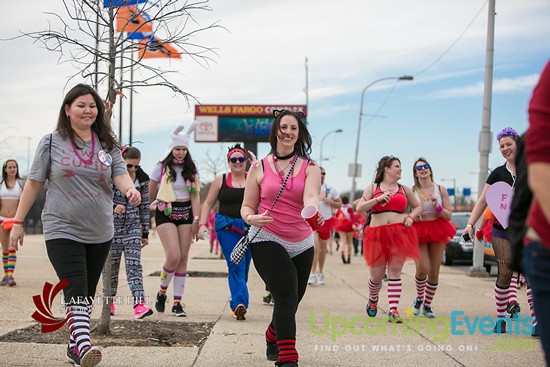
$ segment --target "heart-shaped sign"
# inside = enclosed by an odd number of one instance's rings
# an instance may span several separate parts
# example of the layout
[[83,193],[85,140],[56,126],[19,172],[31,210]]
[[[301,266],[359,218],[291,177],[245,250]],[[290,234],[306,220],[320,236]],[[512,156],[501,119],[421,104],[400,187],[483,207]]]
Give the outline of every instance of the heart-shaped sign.
[[496,182],[490,186],[486,193],[486,201],[490,209],[493,213],[503,228],[507,228],[509,224],[509,216],[511,209],[511,205],[514,193],[513,189],[508,183],[504,182]]

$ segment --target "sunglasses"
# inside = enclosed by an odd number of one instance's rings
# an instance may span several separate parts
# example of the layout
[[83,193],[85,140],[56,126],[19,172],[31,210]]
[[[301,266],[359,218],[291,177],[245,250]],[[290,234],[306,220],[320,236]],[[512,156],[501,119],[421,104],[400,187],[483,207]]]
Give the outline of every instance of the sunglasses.
[[127,169],[135,168],[137,170],[138,168],[139,170],[141,166],[139,165],[126,164]]
[[229,161],[234,164],[238,162],[241,163],[245,162],[246,158],[244,157],[239,157],[237,158],[230,158]]
[[416,166],[416,170],[421,171],[423,169],[430,169],[430,165],[428,164],[423,164],[425,165],[420,165]]

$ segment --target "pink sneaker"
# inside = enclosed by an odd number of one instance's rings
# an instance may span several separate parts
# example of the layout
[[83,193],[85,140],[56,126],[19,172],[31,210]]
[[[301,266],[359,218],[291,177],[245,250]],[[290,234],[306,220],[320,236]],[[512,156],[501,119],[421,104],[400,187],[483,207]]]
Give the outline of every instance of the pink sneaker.
[[152,309],[145,306],[144,303],[140,303],[134,307],[134,318],[137,319],[142,319],[153,314],[153,310]]
[[115,307],[114,303],[111,303],[110,308],[110,315],[113,316],[115,315]]

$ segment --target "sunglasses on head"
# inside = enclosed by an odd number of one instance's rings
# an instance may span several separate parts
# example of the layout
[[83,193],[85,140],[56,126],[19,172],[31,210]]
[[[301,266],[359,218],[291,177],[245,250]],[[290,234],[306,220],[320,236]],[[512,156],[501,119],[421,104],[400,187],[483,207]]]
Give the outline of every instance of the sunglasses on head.
[[142,166],[138,165],[126,164],[127,169],[130,169],[135,167],[136,170],[140,168]]
[[428,164],[423,164],[425,165],[420,165],[416,166],[416,168],[419,172],[420,171],[423,169],[430,169],[430,165]]
[[237,162],[241,163],[245,162],[246,158],[244,157],[233,157],[228,160],[232,163],[237,163]]

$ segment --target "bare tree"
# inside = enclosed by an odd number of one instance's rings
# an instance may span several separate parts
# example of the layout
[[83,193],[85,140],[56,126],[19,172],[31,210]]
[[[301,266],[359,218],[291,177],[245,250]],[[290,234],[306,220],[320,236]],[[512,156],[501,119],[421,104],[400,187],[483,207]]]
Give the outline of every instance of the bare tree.
[[[133,26],[132,32],[116,32],[115,22],[121,7],[103,7],[104,0],[62,0],[66,14],[46,13],[53,18],[47,30],[24,32],[14,38],[29,37],[48,50],[60,53],[58,63],[72,63],[77,71],[69,77],[67,83],[78,76],[89,81],[98,89],[100,85],[105,86],[107,90],[106,100],[114,105],[118,91],[123,94],[125,90],[133,91],[137,88],[148,87],[162,87],[171,89],[175,95],[183,96],[188,104],[190,99],[195,100],[193,96],[170,81],[170,76],[178,71],[171,69],[165,69],[150,66],[138,57],[134,57],[141,47],[153,49],[159,47],[159,42],[149,42],[144,45],[134,41],[135,36],[152,25],[156,37],[180,50],[182,54],[205,67],[214,61],[212,57],[217,56],[214,49],[200,45],[192,40],[201,32],[223,27],[215,23],[202,27],[193,15],[198,12],[212,10],[207,6],[208,0],[187,1],[169,0],[154,0],[135,5],[133,16],[128,18],[123,26],[125,30]],[[98,332],[104,334],[109,332],[110,312],[110,301],[104,302]],[[110,295],[110,277],[103,277],[104,295]],[[140,77],[127,79],[125,70],[131,69]],[[106,273],[110,274],[110,260],[106,259]]]
[[218,152],[215,156],[211,154],[210,149],[206,149],[206,157],[201,162],[201,170],[208,173],[212,174],[214,178],[223,171],[227,168],[227,166],[224,152],[223,151],[224,148],[222,144],[219,144],[218,148]]

